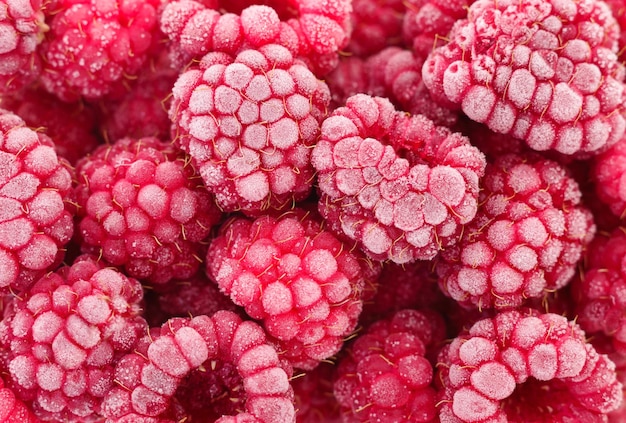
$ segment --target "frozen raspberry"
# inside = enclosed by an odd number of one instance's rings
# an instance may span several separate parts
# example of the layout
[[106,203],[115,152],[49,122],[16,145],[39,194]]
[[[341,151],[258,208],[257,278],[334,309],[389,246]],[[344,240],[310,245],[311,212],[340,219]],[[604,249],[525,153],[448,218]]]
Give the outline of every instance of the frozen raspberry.
[[402,26],[404,15],[407,11],[406,2],[402,0],[352,0],[352,6],[353,10],[351,16],[353,30],[350,37],[350,41],[346,49],[351,53],[359,57],[366,57],[375,54],[389,46],[402,44]]
[[442,249],[454,244],[462,231],[462,226],[473,218],[477,210],[478,182],[484,171],[485,159],[479,151],[470,145],[468,139],[443,127],[438,127],[422,115],[409,116],[396,110],[387,99],[359,94],[348,99],[346,106],[336,110],[322,123],[321,138],[313,150],[312,162],[317,170],[321,195],[319,202],[320,211],[333,230],[357,242],[367,255],[378,260],[391,260],[397,263],[431,259]]
[[439,417],[442,422],[591,422],[606,422],[606,413],[618,408],[622,400],[622,385],[616,380],[615,365],[604,355],[599,355],[593,347],[585,342],[585,334],[576,324],[559,315],[516,310],[500,313],[494,318],[481,320],[472,326],[468,332],[460,335],[444,348],[439,357],[438,374],[435,379],[441,383]]
[[465,306],[483,308],[505,308],[520,306],[526,298],[540,297],[546,293],[565,286],[575,274],[577,264],[585,247],[590,241],[595,231],[591,213],[580,204],[581,194],[576,182],[561,165],[532,153],[525,155],[504,155],[487,165],[479,200],[481,204],[475,219],[465,227],[460,243],[442,252],[437,267],[440,286],[445,293]]
[[372,325],[349,346],[346,356],[338,363],[337,377],[334,383],[334,393],[340,405],[344,421],[393,423],[400,422],[436,422],[436,392],[431,386],[433,371],[432,365],[424,356],[427,349],[435,342],[441,341],[434,339],[428,317],[415,310],[407,309],[399,311],[387,319],[378,321]]
[[25,404],[17,398],[12,390],[5,386],[4,382],[0,377],[0,420],[4,423],[39,423],[39,421]]
[[432,52],[423,69],[424,83],[437,99],[459,106],[472,119],[485,124],[494,131],[523,139],[532,149],[540,151],[555,150],[563,154],[584,156],[601,152],[617,142],[623,136],[626,123],[622,112],[624,99],[623,68],[617,57],[618,26],[607,5],[603,1],[542,0],[502,1],[478,0],[469,7],[467,19],[457,21],[449,36],[450,42]]
[[66,266],[54,273],[49,273],[11,302],[0,325],[0,340],[5,348],[11,351],[8,369],[14,391],[19,398],[27,402],[41,419],[57,421],[91,421],[99,416],[102,399],[114,384],[114,367],[117,359],[134,348],[138,338],[148,329],[141,315],[142,288],[138,281],[131,279],[112,269],[104,268],[91,257],[79,258],[71,267]]
[[100,143],[96,119],[96,112],[93,107],[83,102],[66,103],[61,101],[55,96],[38,87],[31,86],[14,94],[0,97],[0,105],[4,108],[11,111],[21,117],[27,125],[37,131],[43,131],[54,143],[54,148],[59,156],[64,158],[72,164],[96,148]]
[[105,139],[112,143],[124,137],[136,138],[155,137],[164,141],[169,140],[171,122],[168,117],[172,88],[179,74],[177,70],[172,68],[167,54],[163,53],[156,59],[150,60],[143,68],[129,92],[121,99],[108,101],[104,100],[99,102],[101,130]]
[[458,117],[458,111],[453,110],[434,101],[422,80],[421,70],[427,55],[420,56],[414,54],[409,50],[398,47],[389,47],[366,59],[366,72],[369,76],[369,83],[368,90],[370,94],[389,98],[393,102],[402,110],[414,114],[421,114],[432,120],[435,124],[450,127],[456,124]]
[[593,164],[590,177],[595,183],[595,188],[596,194],[603,204],[607,205],[611,212],[616,216],[622,218],[626,217],[626,137],[623,137],[617,144],[604,153],[593,158],[592,162]]
[[403,17],[403,22],[402,33],[405,44],[411,48],[415,54],[421,57],[426,57],[433,49],[442,45],[448,40],[447,36],[456,21],[467,17],[467,12],[468,6],[475,0],[406,0],[406,12]]
[[307,372],[294,375],[291,383],[294,391],[296,411],[297,411],[296,418],[297,422],[308,423],[341,423],[340,408],[333,392],[333,379],[335,374],[336,364],[322,361],[315,369]]
[[68,163],[58,158],[51,140],[45,135],[29,129],[21,118],[14,114],[0,109],[0,292],[20,291],[26,288],[63,259],[65,246],[73,235],[73,207],[69,206],[72,177],[72,173]]
[[0,92],[15,92],[38,77],[41,70],[41,64],[36,52],[39,44],[48,28],[44,22],[42,0],[0,0]]
[[330,109],[332,110],[345,105],[348,98],[356,94],[368,92],[369,86],[369,79],[365,60],[356,56],[342,56],[334,70],[325,77],[325,81],[329,88],[331,95]]
[[157,10],[160,0],[125,0],[117,2],[90,0],[57,0],[48,6],[50,31],[46,33],[46,38],[40,47],[43,64],[41,80],[47,90],[65,101],[75,100],[81,97],[92,100],[108,95],[118,96],[120,92],[126,92],[125,84],[136,77],[149,56],[151,46],[156,45],[160,36],[158,32]]
[[574,300],[578,316],[578,321],[582,328],[590,334],[601,333],[610,338],[616,351],[626,357],[626,295],[626,268],[623,263],[626,256],[626,235],[620,227],[609,234],[602,233],[598,234],[589,247],[587,252],[583,274],[574,281]]
[[291,207],[293,202],[307,197],[312,189],[314,170],[310,162],[310,152],[319,134],[320,123],[325,114],[330,98],[327,86],[316,78],[300,61],[294,60],[288,50],[278,45],[267,45],[256,50],[244,50],[234,59],[219,53],[211,53],[204,57],[199,67],[190,68],[180,76],[174,87],[170,116],[174,123],[175,142],[191,156],[209,191],[215,194],[218,205],[225,211],[241,210],[249,213]]
[[617,21],[620,29],[619,44],[619,50],[621,54],[623,54],[623,50],[626,46],[626,5],[623,0],[604,0],[608,5],[612,11],[613,15]]
[[115,369],[116,386],[108,392],[103,404],[103,414],[113,421],[139,421],[133,418],[150,417],[180,422],[189,421],[208,421],[220,423],[295,423],[295,411],[293,403],[293,391],[289,383],[291,370],[283,368],[275,349],[269,345],[264,332],[255,322],[241,320],[235,313],[220,310],[211,317],[199,316],[192,319],[171,319],[158,330],[153,330],[139,344],[135,351],[122,358]]
[[289,360],[295,368],[312,369],[322,360],[329,358],[341,348],[344,338],[353,331],[362,308],[362,292],[368,282],[364,277],[368,263],[360,254],[351,251],[350,245],[340,241],[330,232],[323,229],[324,225],[319,217],[296,210],[283,213],[278,219],[265,214],[254,221],[243,218],[234,218],[221,227],[218,235],[211,242],[207,255],[208,274],[236,304],[242,306],[251,317],[261,321],[268,334],[275,338],[281,350],[281,356]]
[[213,226],[220,219],[220,213],[210,195],[202,185],[196,171],[183,154],[168,143],[162,142],[154,138],[123,138],[114,144],[101,146],[77,164],[77,176],[76,199],[79,206],[78,227],[82,252],[94,253],[113,265],[123,267],[129,276],[161,285],[173,279],[184,279],[192,277],[200,267],[205,251],[204,241]]

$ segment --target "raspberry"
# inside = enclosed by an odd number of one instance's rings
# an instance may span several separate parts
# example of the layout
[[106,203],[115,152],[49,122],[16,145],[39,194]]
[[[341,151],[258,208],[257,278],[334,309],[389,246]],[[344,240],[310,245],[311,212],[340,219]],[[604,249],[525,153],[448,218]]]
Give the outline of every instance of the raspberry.
[[72,179],[72,173],[68,163],[58,158],[51,140],[45,135],[27,128],[23,120],[13,113],[0,109],[0,293],[25,289],[63,259],[65,246],[73,235],[73,208],[68,205]]
[[595,182],[595,190],[598,198],[602,203],[606,204],[612,213],[621,218],[625,217],[626,211],[626,138],[623,137],[619,142],[607,151],[600,155],[594,157],[592,161],[591,179]]
[[533,149],[538,151],[555,150],[563,154],[583,156],[600,152],[617,142],[623,136],[626,125],[622,111],[624,99],[623,68],[617,57],[618,25],[605,2],[589,0],[576,2],[572,0],[531,0],[495,2],[491,0],[478,0],[469,7],[467,18],[457,22],[449,35],[450,43],[433,50],[423,69],[424,82],[433,96],[442,101],[459,106],[473,120],[486,124],[491,130],[523,139]]
[[349,245],[341,242],[331,233],[323,229],[322,219],[297,210],[286,212],[277,218],[265,215],[253,220],[235,217],[222,226],[219,233],[210,244],[207,256],[207,273],[236,304],[242,306],[251,317],[261,321],[268,334],[276,341],[283,357],[289,360],[294,367],[307,370],[314,368],[320,361],[329,358],[341,348],[344,338],[354,330],[362,307],[361,294],[367,282],[364,277],[367,262],[361,255],[351,252]]
[[409,116],[394,109],[392,104],[386,99],[359,94],[348,99],[346,106],[336,110],[322,123],[321,138],[313,150],[312,162],[317,170],[321,194],[319,202],[320,211],[334,231],[356,241],[367,255],[377,260],[390,260],[398,263],[431,259],[442,249],[455,243],[462,230],[461,225],[470,222],[477,210],[478,180],[484,172],[485,157],[461,135],[435,125],[422,115]]
[[[120,360],[115,370],[116,386],[108,392],[103,404],[104,417],[117,420],[125,417],[128,422],[140,417],[155,417],[177,421],[214,421],[218,423],[282,423],[295,422],[295,412],[293,404],[293,392],[289,383],[290,369],[284,370],[279,361],[277,352],[268,344],[263,330],[256,324],[250,321],[243,321],[232,312],[220,311],[211,316],[199,316],[192,319],[171,319],[158,330],[154,330],[141,341],[137,349]],[[227,416],[234,413],[239,415],[233,417]]]
[[2,107],[13,112],[22,118],[29,127],[34,128],[38,131],[43,131],[54,143],[54,148],[59,156],[67,160],[72,164],[93,150],[100,142],[97,136],[96,110],[91,106],[80,102],[68,103],[62,102],[55,96],[38,87],[31,86],[9,96],[0,97],[0,103]]
[[38,46],[48,28],[44,22],[42,0],[1,0],[0,5],[0,61],[0,92],[15,92],[30,83],[38,77],[41,71],[41,64],[36,52]]
[[138,281],[131,279],[112,269],[104,268],[92,257],[81,257],[71,266],[64,266],[54,273],[49,273],[11,302],[0,325],[0,339],[3,345],[11,353],[8,369],[16,395],[29,404],[40,419],[57,421],[74,420],[90,421],[99,415],[101,400],[113,385],[113,369],[119,356],[133,349],[141,333],[148,328],[141,315],[142,289]]
[[123,267],[130,276],[162,285],[172,279],[184,279],[192,277],[199,268],[205,251],[203,241],[209,234],[211,227],[220,219],[220,213],[210,195],[200,183],[198,175],[182,153],[170,145],[153,138],[124,138],[112,145],[103,145],[77,164],[78,183],[75,192],[80,209],[77,227],[79,231],[82,251],[97,254],[113,265]]
[[344,421],[366,422],[375,421],[383,423],[406,422],[434,422],[437,414],[435,406],[436,394],[431,385],[433,374],[432,365],[424,356],[428,347],[437,340],[433,339],[428,317],[415,310],[408,309],[399,311],[386,320],[380,320],[370,326],[364,334],[360,335],[348,349],[347,354],[339,363],[337,370],[337,377],[334,383],[334,393],[340,405]]
[[582,328],[590,334],[605,334],[612,342],[614,349],[622,355],[626,356],[626,318],[624,312],[626,308],[626,298],[623,293],[626,289],[626,277],[622,263],[626,254],[626,236],[620,227],[609,234],[599,233],[589,247],[586,256],[584,273],[574,281],[574,300],[578,317],[578,321]]
[[47,90],[65,101],[72,101],[82,97],[92,100],[101,98],[107,95],[118,96],[127,89],[123,86],[128,80],[137,76],[158,38],[157,8],[160,0],[126,0],[119,2],[103,2],[95,0],[57,0],[51,4],[49,25],[50,30],[40,48],[44,65],[41,75],[41,81]]
[[439,417],[442,422],[487,422],[574,421],[597,422],[605,421],[605,414],[617,408],[622,400],[622,385],[616,380],[615,365],[604,355],[599,355],[593,347],[585,342],[585,334],[577,325],[556,314],[543,314],[519,309],[500,313],[491,319],[484,319],[474,324],[467,333],[461,334],[442,350],[439,357],[438,373],[435,379],[441,383]]
[[0,377],[0,421],[7,423],[38,423],[39,421],[32,413],[24,403],[18,399],[16,397],[13,391],[9,388],[5,386],[4,382]]
[[401,44],[402,40],[402,26],[403,18],[407,10],[405,3],[401,0],[352,0],[352,7],[353,9],[351,17],[353,29],[347,49],[351,53],[359,57],[366,57],[375,54],[389,46]]
[[347,99],[352,96],[360,93],[367,92],[369,88],[369,80],[364,59],[356,56],[342,56],[333,71],[326,76],[325,81],[329,88],[331,95],[331,100],[330,109],[332,110],[345,105]]
[[580,204],[581,194],[577,184],[559,164],[534,154],[521,155],[503,155],[487,166],[479,199],[481,204],[475,219],[466,226],[460,242],[442,253],[437,269],[441,290],[466,307],[497,308],[519,307],[526,298],[540,297],[546,293],[565,286],[574,274],[583,249],[593,236],[595,229],[590,212]]
[[268,209],[283,209],[309,196],[314,178],[314,170],[310,162],[310,150],[319,135],[319,126],[330,100],[327,86],[316,78],[301,62],[294,60],[288,50],[278,45],[267,45],[255,50],[243,50],[234,60],[224,54],[212,53],[205,56],[199,67],[190,68],[180,76],[174,87],[170,116],[174,124],[175,140],[192,158],[209,191],[215,194],[218,205],[225,211],[241,210],[248,213],[256,213]]

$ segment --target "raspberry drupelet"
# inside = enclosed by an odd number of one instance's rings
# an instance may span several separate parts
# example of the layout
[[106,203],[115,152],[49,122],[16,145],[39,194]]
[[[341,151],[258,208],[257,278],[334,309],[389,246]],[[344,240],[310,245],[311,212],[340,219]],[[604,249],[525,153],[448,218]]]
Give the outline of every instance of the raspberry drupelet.
[[65,266],[53,273],[49,273],[11,302],[0,325],[0,341],[9,353],[8,371],[12,388],[18,397],[29,405],[40,419],[50,421],[94,421],[98,419],[102,400],[114,384],[114,367],[120,356],[132,350],[148,326],[141,316],[142,288],[138,281],[127,277],[113,269],[105,268],[92,257],[84,256],[77,259],[72,266]]
[[370,264],[359,252],[352,252],[350,244],[343,243],[325,228],[320,217],[296,209],[275,217],[265,215],[253,220],[236,217],[227,222],[210,244],[206,259],[208,274],[235,303],[243,307],[252,318],[262,321],[262,325],[279,347],[282,357],[290,361],[294,367],[309,370],[339,351],[345,338],[354,330],[362,308],[362,297],[369,283]]
[[160,0],[125,0],[117,2],[107,2],[95,0],[56,0],[49,3],[47,9],[49,30],[39,49],[43,66],[40,79],[46,89],[64,101],[70,101],[82,98],[93,100],[107,96],[120,97],[126,90],[126,86],[135,78],[163,35],[159,33],[157,11],[160,4]]
[[36,51],[48,28],[44,21],[45,17],[43,10],[42,0],[0,0],[0,93],[7,93],[14,92],[34,81],[39,75],[41,71],[41,63]]
[[596,197],[616,216],[622,219],[626,216],[626,137],[622,137],[620,141],[607,151],[597,156],[593,157],[590,176],[594,184]]
[[444,127],[439,127],[422,115],[410,116],[396,110],[387,99],[359,94],[348,99],[346,106],[335,110],[322,124],[321,137],[313,151],[312,162],[318,173],[320,195],[319,210],[333,231],[357,242],[360,248],[370,257],[377,260],[389,260],[399,263],[431,259],[442,249],[454,244],[462,231],[462,226],[473,219],[477,210],[478,182],[484,171],[485,159],[478,149],[470,145],[467,138]]
[[581,194],[577,183],[562,166],[535,153],[503,155],[487,165],[479,199],[481,204],[475,219],[465,227],[459,243],[444,251],[437,263],[440,286],[445,293],[466,307],[491,308],[503,309],[520,306],[525,299],[541,296],[566,285],[575,274],[577,264],[585,247],[591,240],[595,232],[592,215],[581,203]]
[[615,364],[605,355],[599,354],[585,339],[585,334],[576,324],[557,314],[543,314],[530,310],[519,309],[500,313],[494,317],[481,320],[444,347],[439,356],[438,373],[435,378],[439,385],[439,418],[442,423],[525,422],[606,422],[606,414],[618,408],[622,401],[622,385],[616,379]]
[[124,138],[111,145],[103,145],[77,163],[77,184],[75,188],[75,197],[79,206],[77,228],[81,251],[101,256],[107,263],[124,268],[128,275],[155,284],[163,284],[173,279],[185,279],[193,276],[200,267],[206,248],[205,241],[213,225],[217,223],[221,215],[211,195],[207,192],[194,168],[183,153],[168,143],[150,137],[137,139]]
[[350,53],[364,58],[377,53],[387,47],[402,44],[402,25],[404,16],[407,11],[406,1],[398,0],[353,0],[351,19],[353,29],[350,35],[350,41],[346,49]]
[[618,59],[618,25],[604,1],[542,0],[503,1],[479,0],[470,5],[466,19],[458,20],[449,34],[450,43],[433,50],[423,68],[424,82],[435,98],[445,103],[459,107],[472,119],[488,126],[491,130],[523,139],[533,149],[539,151],[555,150],[564,154],[584,157],[599,153],[617,142],[623,136],[626,123],[623,113],[624,93],[624,69]]
[[423,423],[436,421],[436,393],[432,386],[433,370],[431,363],[424,357],[427,351],[443,340],[435,335],[432,320],[426,315],[414,309],[405,309],[397,312],[386,319],[381,319],[374,323],[347,348],[346,355],[339,361],[334,386],[334,393],[341,407],[343,421],[393,423],[402,422]]
[[63,259],[65,246],[70,240],[74,231],[73,219],[74,207],[70,205],[71,188],[73,173],[68,163],[64,159],[59,159],[51,141],[45,134],[29,129],[21,118],[10,112],[0,109],[0,293],[11,291],[18,292],[25,289]]
[[103,415],[112,421],[136,422],[146,418],[148,422],[176,421],[209,421],[217,423],[295,423],[295,411],[293,401],[293,391],[289,382],[292,370],[281,361],[276,351],[268,342],[262,328],[252,321],[243,321],[234,313],[227,311],[218,311],[210,317],[205,315],[192,318],[176,318],[170,320],[141,339],[136,349],[119,360],[115,370],[116,386],[108,392],[103,404]]
[[320,124],[330,100],[329,88],[314,76],[302,62],[295,60],[286,48],[278,45],[267,45],[257,49],[244,50],[234,58],[222,53],[210,53],[203,58],[199,66],[191,67],[178,78],[173,90],[173,100],[170,110],[175,142],[190,155],[209,191],[215,194],[218,205],[225,211],[241,210],[251,215],[269,209],[283,209],[291,207],[294,201],[303,200],[310,194],[314,178],[314,170],[310,162],[311,149],[320,133]]

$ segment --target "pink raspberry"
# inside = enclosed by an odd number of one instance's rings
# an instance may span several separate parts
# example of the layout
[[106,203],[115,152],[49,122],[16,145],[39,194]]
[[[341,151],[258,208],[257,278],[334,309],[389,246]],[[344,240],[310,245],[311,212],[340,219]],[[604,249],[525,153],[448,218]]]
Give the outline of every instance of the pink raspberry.
[[620,29],[619,44],[619,49],[621,53],[623,49],[626,46],[626,5],[623,0],[603,0],[607,3],[611,10],[613,15],[617,21]]
[[293,202],[306,198],[312,189],[314,170],[310,162],[310,152],[319,134],[320,123],[325,114],[330,98],[327,86],[316,78],[300,61],[294,59],[287,49],[278,45],[267,45],[255,50],[244,50],[234,59],[222,53],[211,53],[204,57],[199,67],[192,67],[180,76],[174,87],[170,116],[174,124],[175,142],[191,156],[209,191],[215,194],[218,205],[225,211],[241,210],[248,213],[256,213],[268,209],[284,209],[292,206]]
[[621,219],[625,217],[626,213],[626,137],[623,137],[620,141],[607,151],[593,158],[592,163],[592,168],[590,176],[595,183],[595,192],[603,204],[607,205],[610,210],[613,214]]
[[103,404],[103,415],[113,421],[136,422],[140,418],[148,418],[147,422],[155,421],[209,421],[219,423],[295,423],[295,412],[293,402],[293,391],[289,383],[291,370],[283,368],[276,350],[268,343],[264,331],[254,322],[241,320],[236,314],[228,311],[220,311],[211,316],[199,316],[192,319],[172,319],[142,339],[134,352],[128,354],[119,361],[115,370],[116,386],[108,392]]
[[44,21],[42,0],[0,0],[0,59],[0,92],[14,92],[36,79],[41,71],[41,63],[36,51],[48,28]]
[[12,301],[0,325],[0,339],[4,347],[10,351],[9,373],[14,391],[19,398],[27,402],[41,419],[59,421],[91,421],[99,415],[102,399],[114,385],[114,369],[117,359],[133,349],[138,339],[148,327],[140,315],[141,311],[142,288],[139,282],[109,268],[104,268],[91,257],[82,257],[71,266],[64,266],[54,273],[49,273]]
[[81,158],[95,149],[99,143],[96,110],[90,105],[80,102],[65,103],[61,101],[55,96],[36,86],[31,86],[9,96],[3,96],[0,100],[0,105],[4,108],[11,111],[21,117],[29,127],[34,128],[38,131],[43,131],[54,143],[54,148],[58,155],[73,164]]
[[504,308],[520,306],[525,299],[537,297],[566,285],[574,275],[583,250],[590,241],[595,231],[591,213],[580,204],[581,194],[578,185],[561,165],[531,153],[526,155],[503,155],[487,166],[479,200],[481,205],[475,219],[466,226],[459,243],[443,252],[437,265],[440,287],[448,295],[465,306],[483,308]]
[[428,348],[442,339],[434,339],[428,317],[416,310],[406,309],[397,312],[385,320],[380,320],[370,326],[347,350],[347,354],[338,364],[337,375],[334,385],[334,393],[340,405],[344,421],[393,423],[400,422],[435,422],[437,414],[436,407],[436,393],[431,385],[433,374],[432,365],[424,356]]
[[441,385],[439,403],[439,417],[442,422],[563,422],[567,421],[605,422],[607,412],[617,409],[622,401],[622,385],[616,380],[615,365],[604,355],[599,355],[591,345],[586,343],[584,332],[574,323],[559,315],[553,314],[542,314],[532,311],[514,310],[501,313],[492,318],[479,321],[444,348],[439,356],[438,373],[435,378]]
[[251,317],[262,321],[263,326],[279,346],[282,356],[290,361],[294,367],[309,370],[339,351],[345,338],[353,331],[362,308],[362,292],[368,282],[365,278],[368,261],[325,229],[320,217],[297,210],[285,212],[278,218],[265,215],[253,221],[245,218],[235,217],[222,226],[219,233],[211,242],[207,255],[207,273],[236,304],[242,306]]
[[467,116],[497,132],[523,139],[532,149],[540,151],[555,150],[564,154],[589,155],[599,153],[617,142],[623,136],[626,123],[622,112],[624,99],[623,68],[618,59],[618,26],[607,5],[603,1],[583,0],[531,0],[495,2],[491,0],[478,0],[469,7],[467,19],[457,21],[449,36],[450,42],[432,52],[423,69],[424,82],[433,96],[440,100],[460,107]]
[[397,111],[387,99],[359,94],[348,99],[346,106],[336,110],[323,122],[321,138],[313,150],[312,162],[318,172],[320,195],[319,209],[333,230],[357,242],[360,248],[375,260],[391,260],[397,263],[432,259],[439,251],[455,243],[462,231],[462,226],[473,219],[477,209],[478,181],[484,172],[485,160],[483,155],[462,135],[437,126],[421,114],[412,116]]
[[14,392],[10,388],[6,387],[4,382],[0,377],[0,420],[4,423],[39,423],[39,421],[25,404],[16,397]]
[[626,356],[626,295],[626,269],[623,264],[626,256],[626,235],[620,227],[608,234],[599,233],[588,248],[585,262],[584,273],[574,281],[574,301],[579,322],[582,328],[590,334],[602,334],[607,336],[611,341],[615,350],[621,355]]
[[199,176],[184,154],[169,144],[153,138],[124,138],[112,145],[103,145],[77,163],[77,185],[75,192],[79,207],[77,228],[79,232],[82,251],[94,253],[113,265],[123,267],[130,276],[157,284],[162,284],[174,279],[183,279],[192,277],[200,267],[205,251],[203,242],[210,232],[211,228],[220,219],[220,213],[209,194],[199,181]]
[[131,79],[136,77],[149,56],[151,47],[156,44],[160,36],[158,32],[157,11],[160,0],[124,0],[117,2],[106,2],[95,0],[55,0],[49,7],[49,20],[50,30],[40,48],[43,65],[41,80],[47,90],[65,101],[75,100],[81,97],[92,100],[101,98],[107,95],[118,96],[127,89],[123,86]]
[[345,105],[347,99],[352,96],[361,93],[368,92],[369,86],[369,79],[365,60],[359,57],[347,55],[341,57],[336,67],[325,77],[325,81],[329,88],[331,95],[331,102],[330,107],[331,111],[337,108]]
[[402,44],[402,24],[404,16],[407,11],[406,2],[402,0],[353,0],[351,19],[353,28],[347,50],[358,57],[366,57],[377,53],[387,47]]
[[60,160],[54,150],[52,141],[45,134],[36,132],[28,128],[23,120],[13,113],[0,109],[0,293],[25,289],[61,261],[64,255],[64,247],[71,239],[73,232],[73,218],[74,208],[69,205],[73,172],[67,162]]

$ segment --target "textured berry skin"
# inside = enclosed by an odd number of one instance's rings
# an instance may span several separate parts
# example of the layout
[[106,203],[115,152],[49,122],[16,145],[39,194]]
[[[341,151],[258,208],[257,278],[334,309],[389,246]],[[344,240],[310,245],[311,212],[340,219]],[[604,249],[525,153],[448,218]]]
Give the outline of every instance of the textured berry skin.
[[337,108],[345,105],[347,99],[352,96],[361,93],[368,92],[369,86],[369,80],[365,60],[359,57],[347,55],[341,57],[336,67],[326,76],[325,80],[330,90],[332,100],[330,106],[331,111]]
[[336,363],[322,362],[315,369],[299,374],[294,375],[291,382],[294,392],[296,411],[296,421],[304,423],[342,423],[340,407],[333,393],[333,381],[336,371]]
[[389,46],[398,45],[402,42],[402,24],[407,8],[402,0],[353,0],[351,17],[353,30],[350,35],[350,41],[347,48],[349,52],[359,57],[366,57],[375,54]]
[[625,216],[626,212],[626,139],[624,136],[617,144],[604,153],[593,158],[590,176],[595,184],[595,191],[599,200],[607,206],[613,214],[621,219]]
[[340,241],[330,232],[324,229],[320,218],[297,210],[283,213],[278,219],[267,215],[253,221],[245,218],[234,218],[221,227],[219,233],[210,244],[207,256],[207,273],[236,304],[242,306],[251,317],[261,321],[268,334],[278,343],[282,356],[290,361],[294,367],[309,370],[339,351],[345,338],[353,331],[362,308],[362,293],[367,284],[365,267],[370,264],[359,254],[352,252],[349,245]]
[[467,19],[457,21],[449,35],[450,42],[432,52],[423,69],[424,82],[435,98],[446,103],[459,106],[467,116],[499,133],[509,134],[524,141],[533,149],[539,151],[555,150],[563,154],[585,156],[603,151],[623,137],[626,124],[622,111],[624,99],[623,68],[617,59],[619,29],[607,5],[603,1],[542,0],[504,1],[478,0],[469,7]]
[[397,312],[385,320],[380,320],[373,324],[348,347],[346,356],[339,361],[334,388],[334,393],[341,407],[343,421],[392,423],[397,422],[435,422],[437,414],[436,407],[436,392],[431,386],[433,371],[432,365],[424,356],[428,347],[442,339],[434,339],[433,332],[429,318],[416,310],[406,309]]
[[185,279],[193,276],[199,268],[205,251],[204,240],[209,234],[211,227],[220,219],[220,214],[210,194],[205,190],[195,170],[181,152],[168,143],[162,142],[154,138],[124,138],[112,145],[103,145],[77,164],[77,184],[75,194],[79,208],[77,229],[79,233],[81,250],[99,255],[110,264],[124,268],[129,276],[161,285],[173,279]]
[[558,289],[566,285],[575,274],[577,264],[585,247],[596,232],[591,213],[580,204],[581,195],[578,185],[561,165],[532,153],[525,155],[504,155],[487,165],[479,199],[481,204],[475,219],[465,227],[460,243],[443,252],[437,266],[440,286],[445,293],[465,306],[483,308],[506,308],[520,306],[526,298],[542,297],[546,292]]
[[0,377],[0,420],[4,423],[39,423],[39,421],[26,405],[16,397],[14,393],[10,388],[6,387],[4,382]]
[[219,423],[295,423],[295,411],[293,403],[293,391],[289,383],[291,371],[288,367],[284,369],[274,348],[268,344],[264,331],[254,322],[241,320],[236,314],[228,311],[220,311],[211,316],[199,316],[192,319],[172,319],[142,339],[134,352],[128,354],[119,361],[115,371],[117,386],[110,390],[103,404],[103,415],[114,421],[132,421],[136,418],[158,418],[159,423],[164,420],[183,421],[212,421]]
[[600,355],[585,339],[585,333],[574,323],[559,315],[539,313],[520,309],[501,313],[490,319],[483,319],[473,325],[468,332],[461,334],[442,350],[439,357],[437,380],[441,386],[439,393],[439,418],[442,423],[481,422],[606,422],[606,413],[617,409],[622,401],[622,385],[616,380],[615,365],[604,355]]
[[47,28],[44,22],[44,17],[41,0],[1,0],[0,5],[0,42],[0,93],[15,92],[38,77],[41,70],[41,64],[36,50]]
[[58,158],[51,140],[46,135],[27,128],[23,120],[13,113],[0,109],[0,291],[5,293],[9,291],[18,292],[26,288],[64,258],[64,247],[71,239],[74,229],[72,221],[74,210],[69,204],[72,179],[72,173],[68,163]]
[[599,333],[607,336],[613,344],[613,348],[622,356],[626,356],[626,298],[623,293],[626,289],[626,269],[623,263],[626,256],[626,236],[620,227],[608,234],[604,233],[599,233],[590,245],[586,256],[585,265],[582,275],[574,281],[574,300],[579,323],[584,330],[591,334]]
[[432,121],[421,115],[409,116],[396,110],[387,99],[360,94],[349,98],[345,106],[336,110],[323,122],[321,138],[313,150],[312,162],[318,173],[320,195],[319,210],[334,231],[358,242],[359,247],[369,256],[377,260],[391,260],[397,263],[432,259],[438,251],[455,243],[461,231],[461,225],[469,222],[477,211],[478,181],[484,172],[485,157],[462,135],[434,125]]
[[75,100],[81,97],[92,100],[101,98],[106,95],[118,96],[120,92],[126,92],[125,84],[137,75],[150,53],[150,49],[160,36],[158,32],[157,9],[160,0],[124,0],[117,2],[103,2],[95,0],[57,0],[49,6],[50,17],[49,22],[50,30],[40,48],[43,65],[41,80],[47,90],[65,101]]
[[55,96],[36,86],[31,86],[11,95],[3,96],[0,100],[1,107],[11,111],[21,117],[28,126],[35,129],[39,132],[43,131],[53,142],[57,155],[74,164],[81,158],[95,149],[100,142],[97,136],[98,131],[96,119],[96,110],[90,105],[80,102],[65,103],[61,101]]
[[180,76],[174,87],[170,116],[174,125],[175,142],[191,156],[209,191],[215,194],[218,205],[225,211],[241,210],[251,214],[268,209],[284,209],[309,196],[314,178],[314,170],[310,162],[310,152],[319,134],[320,124],[331,98],[327,86],[316,78],[301,62],[294,59],[286,48],[276,45],[267,45],[256,50],[244,50],[234,59],[219,53],[211,53],[204,57],[199,67],[190,68]]
[[26,402],[41,419],[51,421],[93,421],[99,417],[101,400],[114,384],[113,370],[117,359],[134,348],[138,338],[148,329],[141,315],[142,288],[138,281],[127,277],[113,269],[103,267],[91,257],[81,257],[70,267],[66,266],[54,273],[49,273],[11,302],[0,325],[0,340],[4,348],[10,351],[8,370],[14,391],[18,397]]

